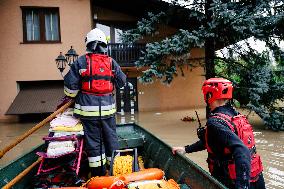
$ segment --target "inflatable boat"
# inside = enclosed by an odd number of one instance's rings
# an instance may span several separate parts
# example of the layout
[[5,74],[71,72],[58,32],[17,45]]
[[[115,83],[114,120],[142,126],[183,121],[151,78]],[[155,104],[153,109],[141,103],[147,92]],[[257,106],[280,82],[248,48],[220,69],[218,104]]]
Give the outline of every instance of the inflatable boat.
[[[211,175],[189,159],[183,155],[178,153],[175,155],[172,154],[171,147],[149,132],[140,126],[134,123],[129,124],[117,125],[117,131],[119,138],[120,149],[137,148],[138,152],[143,158],[145,168],[157,168],[163,170],[166,178],[171,179],[178,183],[181,189],[223,189],[227,188],[211,176]],[[0,184],[1,188],[7,188],[20,189],[26,188],[24,189],[34,188],[33,186],[32,179],[37,172],[39,158],[36,154],[37,152],[44,151],[45,145],[42,144],[8,165],[0,170]],[[19,177],[20,174],[25,175],[15,181],[15,177]]]

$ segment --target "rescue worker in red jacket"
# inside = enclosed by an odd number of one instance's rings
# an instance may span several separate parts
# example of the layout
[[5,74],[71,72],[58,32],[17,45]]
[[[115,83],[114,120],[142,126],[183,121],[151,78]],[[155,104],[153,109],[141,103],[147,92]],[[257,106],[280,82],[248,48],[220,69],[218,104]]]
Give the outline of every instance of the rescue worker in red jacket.
[[66,96],[73,98],[75,98],[74,113],[75,117],[80,118],[84,128],[85,146],[88,156],[89,165],[92,176],[100,176],[106,174],[106,162],[111,160],[112,151],[118,149],[118,138],[116,132],[116,119],[115,121],[116,106],[113,92],[115,87],[122,88],[125,84],[126,80],[126,76],[122,71],[120,67],[115,60],[108,56],[106,54],[107,43],[105,34],[99,29],[95,28],[88,33],[85,40],[86,46],[86,54],[78,58],[71,66],[69,71],[64,78],[64,91]]
[[205,102],[210,106],[210,114],[206,124],[206,128],[198,129],[198,137],[200,140],[193,144],[182,147],[173,147],[172,150],[174,154],[178,151],[182,153],[191,153],[207,149],[208,155],[207,161],[210,174],[229,188],[234,189],[264,189],[265,185],[262,173],[263,167],[259,156],[256,152],[255,144],[252,127],[248,122],[245,116],[240,114],[233,108],[229,102],[232,97],[233,87],[231,81],[221,78],[212,78],[205,81],[202,87]]

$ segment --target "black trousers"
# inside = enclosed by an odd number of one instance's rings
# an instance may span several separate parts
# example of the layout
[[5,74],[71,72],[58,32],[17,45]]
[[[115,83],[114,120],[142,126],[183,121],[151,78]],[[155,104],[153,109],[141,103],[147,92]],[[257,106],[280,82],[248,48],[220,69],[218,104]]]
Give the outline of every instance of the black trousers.
[[[266,187],[265,188],[265,183],[264,178],[262,172],[259,176],[258,180],[255,182],[250,182],[250,186],[249,189],[265,189]],[[216,179],[218,180],[230,189],[234,189],[236,188],[234,182],[230,180],[226,179],[220,179],[220,177]]]
[[100,176],[104,175],[106,170],[105,165],[107,160],[110,160],[113,150],[117,150],[119,148],[118,139],[116,131],[116,125],[115,116],[109,118],[98,120],[81,120],[84,128],[85,145],[85,149],[88,155],[89,165],[91,170],[92,176]]
[[259,176],[258,180],[255,182],[251,182],[250,185],[250,189],[265,189],[265,183],[264,178],[262,172]]

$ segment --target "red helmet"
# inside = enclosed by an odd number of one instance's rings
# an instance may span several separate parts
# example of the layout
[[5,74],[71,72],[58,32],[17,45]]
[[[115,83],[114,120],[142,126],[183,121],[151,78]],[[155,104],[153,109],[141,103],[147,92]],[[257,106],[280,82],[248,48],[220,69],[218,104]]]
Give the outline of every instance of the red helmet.
[[232,82],[226,79],[222,78],[210,78],[203,83],[202,89],[204,96],[204,98],[205,102],[210,104],[216,100],[219,99],[231,99],[233,90]]

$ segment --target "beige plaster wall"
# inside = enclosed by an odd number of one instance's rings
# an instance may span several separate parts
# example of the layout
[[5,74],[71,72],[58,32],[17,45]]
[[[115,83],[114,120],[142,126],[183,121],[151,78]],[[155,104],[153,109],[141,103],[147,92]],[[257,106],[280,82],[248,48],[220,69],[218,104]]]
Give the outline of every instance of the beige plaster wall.
[[[4,115],[12,101],[13,101],[18,91],[16,81],[47,80],[58,80],[62,79],[57,69],[54,61],[60,51],[67,52],[72,44],[77,53],[81,54],[85,51],[84,41],[85,35],[91,28],[91,21],[90,0],[1,0],[0,3],[0,44],[1,48],[0,55],[0,87],[1,91],[0,106],[0,119],[6,119]],[[20,6],[59,7],[61,35],[61,43],[53,44],[23,44],[23,37],[22,14]]]
[[[84,43],[84,39],[87,32],[91,29],[92,25],[91,21],[92,19],[89,0],[2,0],[0,3],[0,43],[1,47],[0,56],[0,90],[2,88],[0,102],[0,122],[8,118],[4,114],[18,93],[17,85],[17,81],[59,80],[62,79],[56,67],[54,59],[57,57],[60,51],[66,53],[72,44],[78,54],[84,53],[85,48]],[[178,77],[168,86],[161,84],[160,81],[148,85],[138,84],[139,111],[156,110],[177,109],[204,106],[203,99],[201,92],[201,85],[204,79],[204,72],[203,68],[196,68],[191,71],[185,67],[185,77]],[[23,44],[22,14],[20,6],[30,6],[59,7],[61,35],[61,43],[55,44]],[[160,25],[158,31],[152,36],[144,37],[140,42],[158,41],[165,37],[174,34],[177,29]],[[104,16],[103,19],[112,19],[120,15],[120,19],[127,20],[133,20],[134,18],[115,12],[105,9],[97,12],[100,18],[105,13],[110,16]],[[203,57],[204,53],[202,49],[195,49],[191,51],[191,57]],[[129,75],[137,75],[137,70],[131,71]]]
[[[180,75],[174,79],[170,85],[162,84],[160,80],[158,80],[151,84],[138,84],[138,101],[139,111],[165,110],[181,109],[188,108],[194,108],[205,107],[203,96],[201,89],[204,80],[205,80],[203,67],[197,67],[191,70],[185,65],[183,69],[185,76],[183,77]],[[204,57],[204,49],[196,49],[190,50],[191,58],[198,57]]]
[[199,67],[194,69],[191,71],[186,71],[184,77],[176,77],[170,85],[165,85],[158,81],[154,82],[153,84],[149,84],[145,85],[138,83],[138,95],[139,111],[165,110],[170,110],[190,108],[197,108],[206,106],[203,101],[203,97],[201,89],[202,84],[204,80],[203,74],[203,68]]

